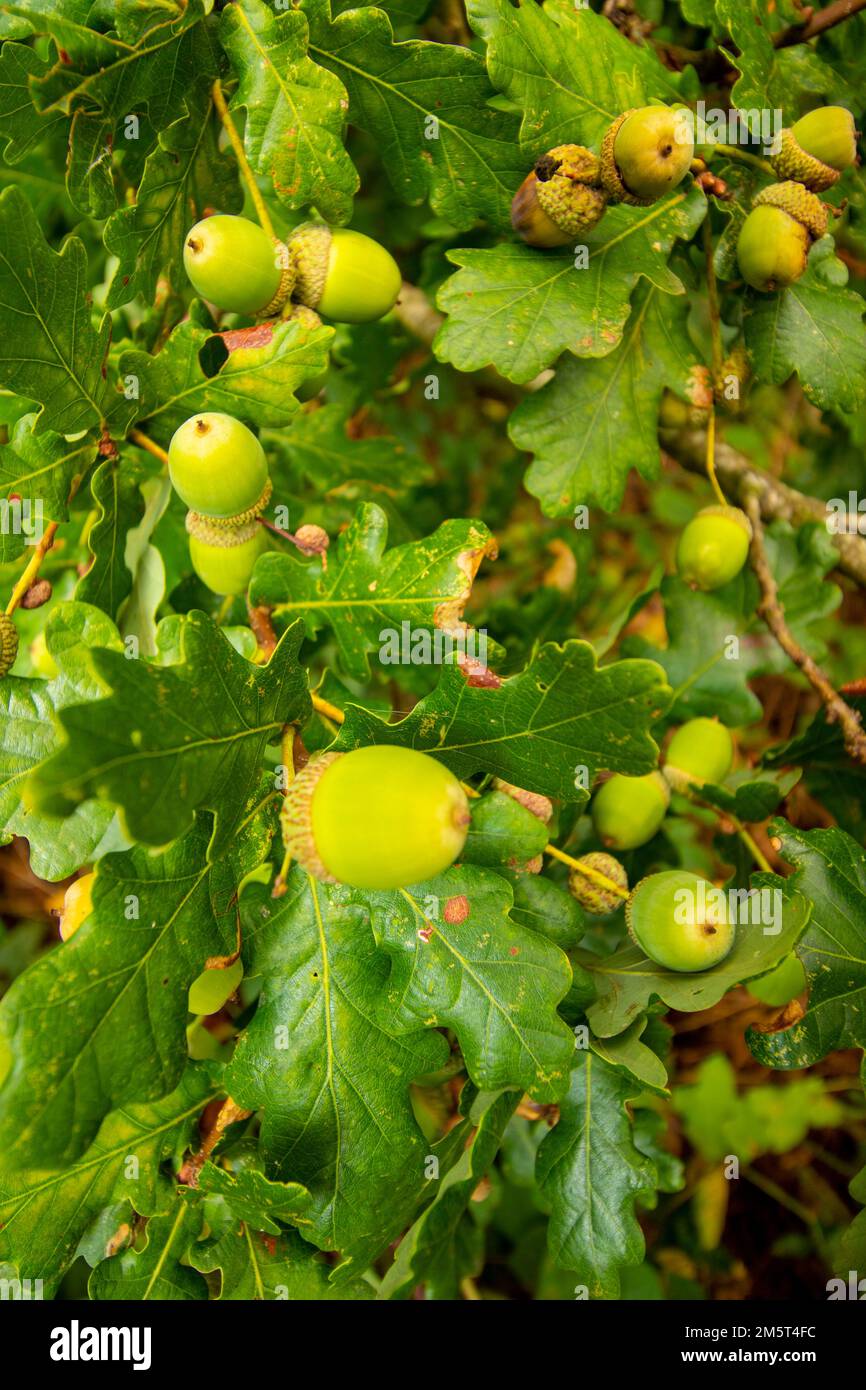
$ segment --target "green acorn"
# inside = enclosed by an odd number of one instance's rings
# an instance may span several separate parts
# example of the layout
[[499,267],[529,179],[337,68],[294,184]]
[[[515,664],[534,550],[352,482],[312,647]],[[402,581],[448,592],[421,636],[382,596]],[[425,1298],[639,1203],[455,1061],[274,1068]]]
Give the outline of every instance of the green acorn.
[[662,825],[670,800],[670,794],[667,783],[657,770],[644,776],[634,777],[616,774],[603,784],[595,794],[592,803],[592,818],[596,834],[607,847],[621,851],[637,848],[651,839]]
[[828,224],[827,210],[817,197],[800,183],[789,181],[770,185],[755,198],[752,210],[746,218],[739,235],[737,253],[740,269],[746,282],[759,291],[771,292],[795,282],[805,271],[811,244],[826,233]]
[[675,733],[667,749],[663,773],[671,788],[682,793],[692,787],[700,787],[705,783],[720,784],[728,774],[733,764],[734,748],[730,731],[716,719],[698,717],[683,724]]
[[276,313],[290,296],[294,280],[294,272],[288,249],[282,242],[273,239],[258,225],[241,216],[218,214],[200,220],[186,235],[183,256],[185,270],[197,294],[227,311],[268,317]]
[[671,870],[649,875],[637,885],[626,905],[626,919],[631,937],[650,959],[663,968],[677,972],[696,973],[715,966],[728,955],[734,943],[735,932],[724,893],[695,874],[684,870]]
[[[593,915],[605,915],[611,913],[623,903],[623,898],[587,874],[573,868],[569,872],[569,889],[571,894],[586,911]],[[624,890],[628,890],[628,880],[625,868],[614,856],[603,852],[591,852],[579,857],[577,862],[585,868],[610,880]]]
[[296,272],[295,299],[325,317],[342,323],[362,323],[379,319],[393,307],[400,293],[402,282],[400,270],[390,253],[376,241],[356,231],[344,228],[333,228],[324,223],[307,223],[295,229],[288,243]]
[[12,617],[4,613],[0,613],[0,677],[4,677],[11,669],[17,657],[19,642],[17,627]]
[[704,508],[687,523],[680,536],[676,555],[677,569],[682,579],[692,587],[705,591],[714,590],[731,581],[742,569],[747,558],[752,534],[751,522],[743,511],[735,507],[714,505]]
[[771,159],[774,169],[781,179],[798,181],[817,193],[829,188],[840,178],[841,172],[853,165],[857,156],[857,135],[854,119],[850,112],[840,106],[830,106],[813,110],[796,122],[792,128],[783,130],[781,134],[781,149]]
[[562,246],[591,230],[603,216],[607,199],[599,186],[600,166],[598,158],[583,146],[566,144],[552,148],[539,159],[514,196],[511,209],[511,225],[527,244],[542,248]]
[[268,539],[264,528],[255,521],[232,527],[215,525],[209,519],[189,511],[186,520],[186,528],[189,535],[190,558],[194,569],[201,581],[214,593],[224,596],[240,594],[246,591],[257,559],[268,547]]
[[687,172],[694,156],[693,124],[687,111],[659,105],[624,111],[609,127],[603,139],[601,154],[601,181],[610,202],[622,202],[638,206],[647,206],[657,201],[679,184]]
[[265,455],[259,440],[243,423],[228,414],[217,412],[205,412],[187,419],[175,432],[169,446],[169,473],[172,484],[186,505],[215,524],[240,525],[263,512],[270,497],[271,487]]

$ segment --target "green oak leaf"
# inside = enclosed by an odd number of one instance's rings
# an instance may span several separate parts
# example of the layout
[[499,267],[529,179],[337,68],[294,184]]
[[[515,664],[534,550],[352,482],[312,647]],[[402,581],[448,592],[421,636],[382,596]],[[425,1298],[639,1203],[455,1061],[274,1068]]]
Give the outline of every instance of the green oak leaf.
[[295,414],[277,442],[287,455],[292,470],[321,492],[329,492],[359,481],[372,483],[377,490],[394,497],[403,496],[409,487],[429,479],[430,469],[420,457],[408,451],[405,444],[392,436],[379,435],[357,439],[349,436],[346,429],[350,413],[347,407],[338,403],[329,403],[311,412],[302,411]]
[[93,476],[91,490],[98,509],[98,516],[88,535],[88,544],[93,561],[76,588],[76,598],[102,609],[113,619],[132,590],[133,574],[125,560],[127,533],[141,522],[145,512],[145,503],[140,487],[141,476],[127,462],[122,468],[115,458],[102,463]]
[[367,906],[376,942],[389,956],[392,970],[383,1007],[387,1032],[396,1033],[420,1027],[447,1027],[456,1032],[470,1077],[479,1089],[496,1090],[509,1086],[520,1087],[540,1102],[555,1101],[566,1088],[575,1039],[556,1011],[572,980],[566,956],[543,936],[513,922],[509,915],[512,899],[510,888],[497,873],[463,864],[415,888],[386,893],[355,892],[352,899]]
[[0,1125],[6,1164],[16,1167],[68,1162],[80,1155],[109,1109],[130,1101],[158,1099],[179,1082],[187,1056],[188,988],[210,959],[230,956],[237,950],[239,927],[234,903],[238,884],[267,854],[275,823],[267,812],[252,806],[248,822],[225,857],[212,863],[207,857],[210,828],[207,817],[160,855],[140,848],[108,855],[97,864],[91,916],[65,944],[44,956],[18,978],[0,1004],[0,1027],[13,1059],[0,1092]]
[[375,1297],[374,1287],[359,1278],[335,1285],[329,1281],[329,1267],[322,1257],[295,1232],[283,1232],[276,1238],[268,1237],[235,1222],[217,1237],[196,1243],[188,1253],[193,1268],[203,1272],[220,1272],[219,1301],[283,1300],[308,1302],[337,1301],[372,1301]]
[[152,1300],[203,1301],[208,1299],[207,1283],[200,1274],[183,1262],[191,1246],[201,1232],[203,1221],[201,1209],[177,1203],[174,1210],[148,1218],[145,1229],[143,1245],[137,1245],[99,1263],[89,1277],[88,1290],[91,1298],[98,1301],[118,1300],[143,1302]]
[[771,1032],[748,1031],[747,1039],[754,1055],[765,1065],[780,1068],[798,1068],[812,1065],[832,1051],[849,1047],[866,1047],[866,851],[848,835],[839,829],[800,831],[779,820],[770,828],[782,840],[781,856],[797,870],[784,884],[785,895],[802,895],[812,904],[809,925],[797,948],[807,978],[809,993],[805,1015],[787,1028]]
[[685,297],[666,296],[648,282],[638,289],[623,340],[612,353],[597,360],[563,358],[552,381],[524,399],[511,418],[509,433],[515,445],[535,455],[526,475],[526,489],[538,498],[546,515],[563,515],[582,503],[596,503],[610,513],[620,506],[631,467],[651,482],[659,476],[661,457],[658,439],[658,409],[665,387],[687,397],[694,379],[696,358],[685,331],[689,305]]
[[492,81],[522,112],[521,140],[531,162],[553,146],[578,140],[597,149],[607,126],[624,110],[648,104],[650,98],[668,102],[679,99],[676,77],[662,64],[651,46],[632,43],[605,18],[586,7],[576,7],[564,0],[543,6],[510,4],[507,0],[468,0],[467,13],[473,28],[486,41],[488,70]]
[[138,414],[148,435],[166,447],[178,426],[198,411],[219,411],[234,415],[258,426],[281,428],[289,423],[299,407],[293,393],[304,381],[326,371],[333,329],[322,326],[312,330],[297,321],[268,322],[251,328],[215,334],[190,318],[176,327],[157,356],[135,350],[123,352],[119,365],[120,378],[137,380],[140,396]]
[[12,428],[10,443],[0,446],[0,493],[5,498],[16,496],[21,499],[21,528],[4,526],[0,532],[0,564],[16,559],[41,538],[41,530],[50,520],[65,521],[68,516],[68,502],[72,491],[88,473],[96,457],[96,443],[92,435],[69,441],[61,435],[44,431],[37,436],[33,431],[36,417],[30,413],[19,419]]
[[90,1146],[75,1163],[56,1171],[34,1167],[21,1173],[0,1171],[0,1275],[11,1267],[20,1278],[43,1279],[45,1296],[51,1297],[66,1269],[73,1263],[79,1242],[105,1207],[126,1200],[141,1216],[169,1212],[175,1201],[175,1182],[161,1170],[169,1159],[175,1171],[180,1168],[185,1148],[197,1141],[198,1119],[208,1102],[221,1094],[218,1074],[211,1065],[190,1064],[174,1092],[153,1103],[136,1102],[107,1115]]
[[24,798],[30,807],[56,815],[67,815],[92,796],[116,805],[130,837],[148,845],[165,845],[188,830],[197,807],[214,811],[213,854],[224,851],[242,823],[251,797],[255,796],[266,746],[278,740],[285,724],[303,718],[310,708],[305,675],[297,660],[302,631],[298,625],[286,631],[266,666],[256,666],[241,656],[205,613],[191,612],[182,624],[181,661],[165,668],[107,649],[90,650],[92,669],[110,693],[103,699],[60,710],[59,721],[66,742],[30,775]]
[[[17,165],[35,153],[39,154],[44,141],[54,136],[68,137],[68,118],[61,110],[54,110],[45,115],[36,109],[31,92],[31,82],[43,80],[50,69],[50,65],[34,48],[14,42],[4,42],[0,51],[0,143],[4,143],[3,158],[9,164]],[[4,180],[8,173],[4,170]]]
[[808,398],[822,410],[836,409],[851,412],[861,406],[866,395],[866,329],[863,296],[843,287],[828,284],[811,269],[802,279],[775,295],[751,294],[745,306],[745,338],[757,379],[779,385],[796,373]]
[[520,1099],[519,1092],[507,1091],[503,1093],[479,1092],[467,1114],[474,1128],[471,1141],[441,1180],[433,1200],[401,1239],[393,1263],[386,1273],[379,1290],[379,1298],[408,1298],[419,1284],[424,1284],[425,1298],[439,1300],[458,1299],[461,1280],[481,1273],[478,1253],[471,1239],[472,1228],[465,1215],[474,1191],[491,1166],[501,1145],[505,1129]]
[[400,198],[415,205],[428,198],[434,211],[457,229],[467,229],[482,218],[503,232],[509,228],[511,198],[526,171],[516,144],[518,122],[514,114],[490,106],[495,94],[481,56],[464,46],[413,39],[396,43],[387,13],[375,6],[352,7],[331,19],[327,0],[303,0],[302,8],[310,24],[310,55],[341,80],[349,97],[349,121],[372,136],[384,168]]
[[[843,733],[838,723],[828,721],[823,705],[803,733],[781,745],[768,750],[764,756],[764,766],[771,768],[794,766],[803,768],[806,786],[834,815],[840,827],[862,844],[866,839],[866,770],[850,758],[844,745]],[[845,699],[862,717],[866,717],[866,697],[845,691]]]
[[[681,1012],[695,1012],[712,1007],[735,985],[768,973],[790,952],[803,934],[810,917],[811,903],[799,892],[779,900],[782,919],[777,932],[774,927],[766,932],[760,924],[749,920],[738,923],[734,945],[728,956],[713,968],[697,973],[679,973],[668,970],[649,960],[637,945],[629,942],[605,959],[580,951],[576,957],[591,974],[599,995],[585,1011],[593,1032],[603,1040],[623,1033],[656,997],[668,1006]],[[753,888],[779,893],[782,881],[773,875],[755,875],[752,881]],[[757,899],[741,912],[742,916],[758,915]]]
[[230,103],[231,110],[245,109],[244,145],[254,172],[269,179],[278,198],[291,209],[312,205],[331,223],[348,222],[359,178],[342,143],[347,101],[342,81],[308,55],[309,34],[306,16],[297,9],[276,15],[262,0],[242,0],[223,9],[219,34],[237,75],[239,84]]
[[310,1200],[310,1193],[299,1183],[274,1183],[255,1167],[245,1167],[235,1171],[229,1171],[208,1161],[200,1171],[196,1189],[189,1189],[189,1196],[195,1197],[197,1193],[212,1194],[220,1197],[234,1217],[256,1230],[277,1235],[281,1230],[278,1220],[299,1226],[303,1224],[302,1212]]
[[539,932],[565,951],[577,945],[586,932],[586,920],[583,910],[574,897],[563,887],[542,875],[498,867],[497,872],[511,884],[514,899],[510,914],[513,921]]
[[156,146],[147,157],[135,204],[116,210],[104,230],[105,248],[119,259],[106,304],[113,309],[137,296],[152,301],[161,275],[177,290],[187,284],[182,262],[184,238],[190,227],[211,207],[225,213],[239,212],[242,202],[235,160],[219,149],[218,137],[221,127],[214,113],[207,84],[198,84],[187,98],[188,112],[160,135]]
[[563,645],[544,643],[524,670],[486,688],[472,685],[455,665],[444,665],[437,689],[418,702],[409,716],[394,725],[355,705],[348,705],[345,722],[333,747],[344,750],[374,742],[412,747],[433,754],[462,778],[484,771],[511,783],[568,802],[584,802],[596,773],[604,768],[639,775],[656,766],[657,748],[650,733],[651,724],[665,711],[670,695],[659,666],[653,662],[620,661],[598,668],[590,644],[571,639]]
[[528,246],[502,243],[495,247],[450,251],[447,258],[462,268],[441,287],[436,303],[448,316],[433,345],[437,356],[462,371],[473,371],[491,365],[511,381],[524,384],[552,365],[564,350],[582,358],[607,356],[620,344],[630,311],[630,296],[642,277],[664,294],[684,295],[684,284],[666,263],[675,239],[691,239],[707,212],[704,195],[685,186],[649,208],[611,207],[596,228],[580,237],[587,250],[586,266],[576,260],[573,247],[542,253]]
[[363,1268],[407,1225],[425,1189],[425,1157],[437,1150],[424,1139],[409,1102],[409,1083],[416,1076],[436,1071],[449,1056],[445,1038],[418,1025],[413,1032],[391,1037],[376,1014],[390,975],[389,961],[373,940],[366,908],[344,887],[321,884],[297,867],[289,875],[285,896],[273,900],[266,885],[251,884],[243,897],[244,961],[248,977],[262,977],[262,989],[254,1018],[239,1041],[228,1071],[229,1092],[239,1105],[262,1110],[261,1151],[273,1176],[305,1184],[313,1198],[304,1211],[304,1236],[324,1250],[339,1250],[353,1273]]
[[66,877],[97,856],[98,849],[113,820],[113,808],[96,800],[87,801],[64,820],[26,808],[22,799],[22,786],[30,772],[61,745],[54,716],[63,708],[97,699],[102,691],[88,664],[88,648],[95,645],[122,650],[122,643],[116,627],[102,611],[85,604],[66,602],[54,606],[45,627],[47,650],[59,668],[59,675],[50,682],[39,678],[6,677],[0,684],[0,819],[4,843],[17,834],[29,841],[31,870],[40,877],[53,882]]
[[87,256],[81,240],[70,236],[59,255],[50,249],[26,198],[17,187],[7,187],[0,196],[0,295],[8,327],[0,339],[0,386],[39,404],[40,408],[33,427],[36,434],[51,429],[67,436],[98,425],[105,414],[107,388],[101,372],[109,342],[110,322],[104,319],[98,331],[93,328],[87,297]]
[[541,853],[548,842],[549,834],[545,823],[511,796],[498,789],[472,800],[470,806],[471,822],[460,860],[465,862],[496,867],[503,865],[522,867]]
[[766,819],[776,811],[780,803],[799,781],[802,774],[798,768],[784,772],[761,772],[754,769],[745,769],[729,775],[723,787],[705,783],[695,792],[698,798],[724,811],[732,813],[741,821],[748,823],[758,822]]
[[667,1070],[661,1058],[641,1039],[649,1021],[646,1015],[641,1015],[623,1032],[611,1037],[600,1037],[590,1034],[589,1045],[592,1051],[610,1065],[626,1070],[642,1087],[667,1092]]
[[591,1052],[580,1057],[573,1068],[569,1093],[561,1105],[558,1123],[538,1148],[536,1167],[537,1184],[550,1210],[547,1247],[555,1263],[574,1272],[578,1282],[585,1285],[591,1298],[617,1298],[619,1294],[619,1271],[642,1262],[646,1244],[635,1214],[635,1202],[650,1197],[658,1183],[656,1165],[637,1146],[627,1105],[641,1090],[636,1082]]
[[325,558],[300,559],[286,552],[267,552],[257,563],[250,589],[250,603],[269,607],[276,618],[289,622],[301,618],[310,637],[327,624],[334,633],[346,674],[362,679],[370,673],[369,653],[381,650],[390,632],[400,643],[402,623],[408,623],[414,640],[417,629],[440,630],[444,637],[466,642],[468,657],[474,653],[462,615],[478,568],[492,548],[492,538],[483,523],[455,519],[445,521],[431,536],[387,550],[388,519],[380,507],[368,502],[360,506],[352,522]]
[[82,62],[90,61],[104,63],[119,60],[129,53],[128,45],[112,35],[100,33],[96,28],[91,27],[94,7],[92,0],[14,0],[3,5],[4,13],[28,19],[36,33],[50,35],[69,57]]

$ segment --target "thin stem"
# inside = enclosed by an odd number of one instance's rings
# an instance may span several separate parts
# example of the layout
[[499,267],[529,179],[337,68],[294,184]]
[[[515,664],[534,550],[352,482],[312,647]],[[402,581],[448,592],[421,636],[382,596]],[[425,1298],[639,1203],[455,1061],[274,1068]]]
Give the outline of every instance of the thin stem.
[[750,555],[752,566],[763,594],[757,610],[782,649],[819,695],[825,707],[828,723],[839,723],[845,747],[853,761],[866,765],[866,734],[862,728],[860,716],[836,691],[824,671],[798,643],[789,629],[779,597],[777,585],[769,564],[766,553],[760,503],[754,493],[749,493],[743,501],[752,526],[752,537]]
[[722,352],[719,297],[714,262],[712,232],[709,211],[703,225],[703,230],[711,337],[711,352],[713,403],[710,404],[706,444],[706,469],[709,480],[720,505],[726,506],[727,502],[718,480],[715,467],[715,421],[714,394],[720,380],[722,361]]
[[769,861],[749,831],[737,817],[730,813],[725,813],[734,825],[738,835],[749,850],[759,867],[765,872],[772,873],[773,869]]
[[213,100],[237,159],[241,174],[250,194],[261,226],[272,240],[276,240],[274,228],[252,169],[247,159],[241,139],[228,108],[219,79],[213,83],[212,94]]
[[603,874],[564,852],[549,842],[545,848],[544,853],[567,865],[599,886],[626,901],[630,896],[629,891]]
[[763,172],[773,176],[775,172],[771,163],[767,160],[742,149],[737,146],[724,143],[712,143],[713,150],[724,154],[731,158],[750,164],[758,168]]
[[856,14],[866,6],[866,0],[833,0],[835,1],[811,16],[805,24],[798,25],[794,24],[774,35],[772,41],[775,47],[786,47],[809,41]]
[[344,712],[334,705],[311,692],[311,699],[314,709],[320,714],[329,719],[334,723],[341,724],[345,721],[345,716]]
[[217,625],[221,626],[224,622],[230,610],[234,600],[234,595],[229,594],[224,597],[217,614],[216,621]]
[[48,551],[52,547],[59,523],[53,521],[46,527],[38,544],[35,548],[22,574],[14,586],[11,596],[5,610],[6,616],[11,616],[19,605],[22,599],[36,578],[43,560]]
[[164,465],[168,465],[169,459],[168,453],[142,432],[136,428],[130,430],[128,437],[135,443],[161,461]]

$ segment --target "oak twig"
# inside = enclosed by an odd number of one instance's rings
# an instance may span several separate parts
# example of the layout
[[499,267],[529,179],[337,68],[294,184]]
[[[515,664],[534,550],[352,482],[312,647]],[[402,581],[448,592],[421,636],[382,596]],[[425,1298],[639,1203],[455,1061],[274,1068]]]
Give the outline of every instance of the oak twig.
[[838,694],[824,672],[807,652],[798,644],[786,622],[783,608],[779,600],[776,582],[767,559],[759,497],[749,492],[743,500],[753,531],[751,546],[751,563],[761,588],[762,597],[758,610],[778,643],[792,662],[798,667],[822,700],[830,723],[838,723],[842,731],[845,747],[852,759],[866,765],[866,735],[863,731],[859,714]]

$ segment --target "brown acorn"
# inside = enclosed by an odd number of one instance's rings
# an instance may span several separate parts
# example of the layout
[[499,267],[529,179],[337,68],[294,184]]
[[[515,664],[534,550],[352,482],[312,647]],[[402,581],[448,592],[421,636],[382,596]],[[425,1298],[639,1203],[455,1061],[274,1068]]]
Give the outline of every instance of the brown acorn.
[[604,215],[607,197],[599,186],[600,168],[598,158],[583,146],[568,144],[555,147],[539,159],[514,196],[511,212],[512,227],[528,245],[545,248],[562,246],[592,229]]

